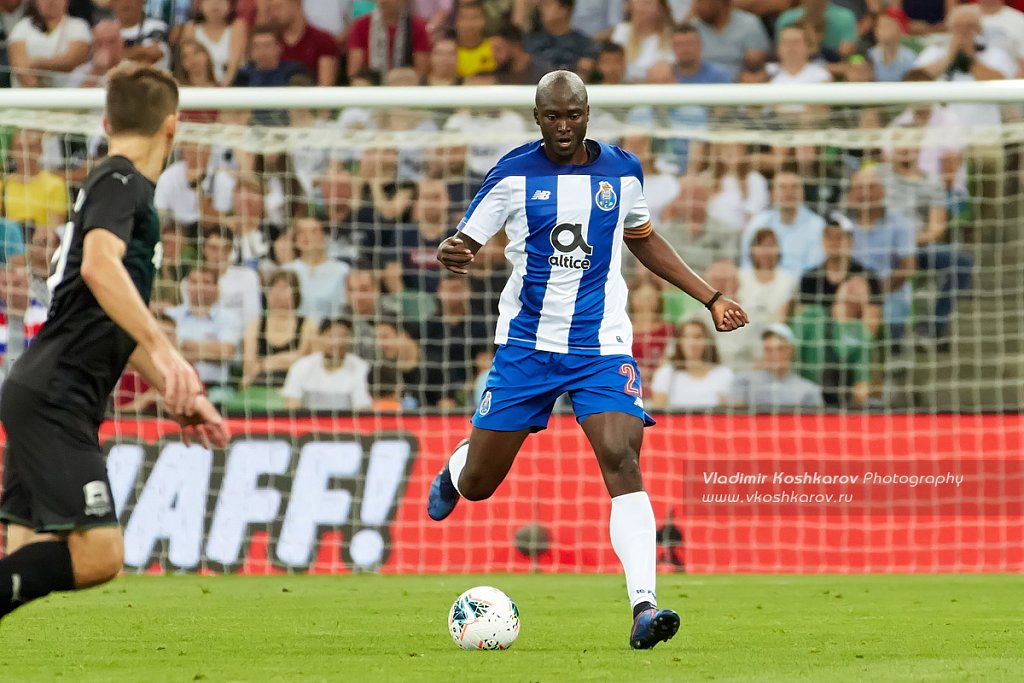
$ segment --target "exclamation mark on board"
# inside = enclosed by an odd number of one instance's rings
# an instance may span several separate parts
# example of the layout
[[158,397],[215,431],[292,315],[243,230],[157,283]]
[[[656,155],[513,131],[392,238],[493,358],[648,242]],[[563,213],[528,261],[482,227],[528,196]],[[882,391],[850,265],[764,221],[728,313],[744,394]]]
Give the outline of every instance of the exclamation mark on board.
[[360,569],[375,568],[381,564],[385,555],[386,543],[380,529],[386,527],[399,490],[406,475],[407,466],[411,453],[411,443],[406,440],[376,440],[371,447],[360,507],[360,521],[364,528],[354,534],[350,540],[349,551],[354,567]]

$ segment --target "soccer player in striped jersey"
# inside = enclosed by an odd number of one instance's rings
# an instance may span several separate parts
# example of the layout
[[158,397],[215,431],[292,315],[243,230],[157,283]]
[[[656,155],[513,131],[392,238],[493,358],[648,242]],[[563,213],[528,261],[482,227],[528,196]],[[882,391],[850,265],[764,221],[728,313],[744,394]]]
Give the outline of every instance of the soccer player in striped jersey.
[[631,355],[632,331],[626,312],[627,289],[620,271],[623,244],[651,271],[707,305],[720,332],[743,327],[749,320],[740,306],[714,290],[690,269],[666,241],[653,230],[643,191],[643,175],[638,158],[618,148],[585,139],[589,113],[587,91],[578,76],[566,70],[548,73],[537,86],[534,115],[543,139],[511,150],[490,171],[454,235],[440,245],[437,258],[449,271],[465,275],[479,247],[504,227],[510,242],[506,252],[514,270],[501,296],[495,342],[499,346],[469,438],[460,443],[430,487],[428,514],[437,521],[449,516],[459,499],[486,500],[503,480],[529,433],[545,429],[556,398],[568,391],[578,421],[595,451],[612,503],[610,529],[612,545],[623,566],[633,615],[629,646],[644,650],[673,637],[679,626],[679,615],[669,609],[658,609],[655,595],[656,525],[650,501],[644,490],[638,462],[644,427],[655,423],[644,410],[639,373]]

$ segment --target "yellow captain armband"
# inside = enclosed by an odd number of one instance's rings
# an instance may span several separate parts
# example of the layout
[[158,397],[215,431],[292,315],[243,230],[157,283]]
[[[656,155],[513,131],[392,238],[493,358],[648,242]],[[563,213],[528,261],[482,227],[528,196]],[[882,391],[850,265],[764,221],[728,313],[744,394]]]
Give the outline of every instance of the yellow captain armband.
[[653,231],[652,223],[649,221],[642,225],[634,228],[628,228],[624,229],[624,237],[627,239],[637,239],[644,238],[650,235]]

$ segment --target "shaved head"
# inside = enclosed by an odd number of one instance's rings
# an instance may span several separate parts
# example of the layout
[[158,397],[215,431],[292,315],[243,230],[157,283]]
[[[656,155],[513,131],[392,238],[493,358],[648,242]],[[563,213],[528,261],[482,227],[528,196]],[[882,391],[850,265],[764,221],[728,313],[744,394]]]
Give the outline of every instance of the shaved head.
[[565,70],[558,70],[548,73],[542,77],[537,86],[535,101],[536,107],[541,108],[554,100],[560,100],[571,101],[586,106],[588,97],[585,85],[581,78],[575,73]]

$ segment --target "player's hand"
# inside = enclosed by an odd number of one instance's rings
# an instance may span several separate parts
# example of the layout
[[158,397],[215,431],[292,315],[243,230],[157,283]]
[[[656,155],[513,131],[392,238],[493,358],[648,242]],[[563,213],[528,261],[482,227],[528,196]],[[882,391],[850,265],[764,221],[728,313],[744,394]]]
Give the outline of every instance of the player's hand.
[[188,415],[171,413],[170,417],[176,421],[182,428],[182,440],[187,446],[197,442],[209,449],[212,445],[221,448],[225,448],[230,437],[230,433],[222,417],[206,396],[198,396],[194,406],[194,412]]
[[203,386],[195,370],[176,349],[167,344],[153,351],[150,355],[153,363],[163,376],[165,385],[163,397],[166,408],[173,415],[193,415],[195,402],[202,394]]
[[437,259],[445,268],[454,273],[461,274],[467,274],[469,270],[465,267],[473,261],[474,257],[473,253],[460,238],[452,236],[446,239],[439,245],[437,253]]
[[713,305],[711,309],[712,316],[717,330],[725,332],[735,330],[749,323],[749,318],[745,312],[739,304],[733,300],[725,297],[720,297]]

